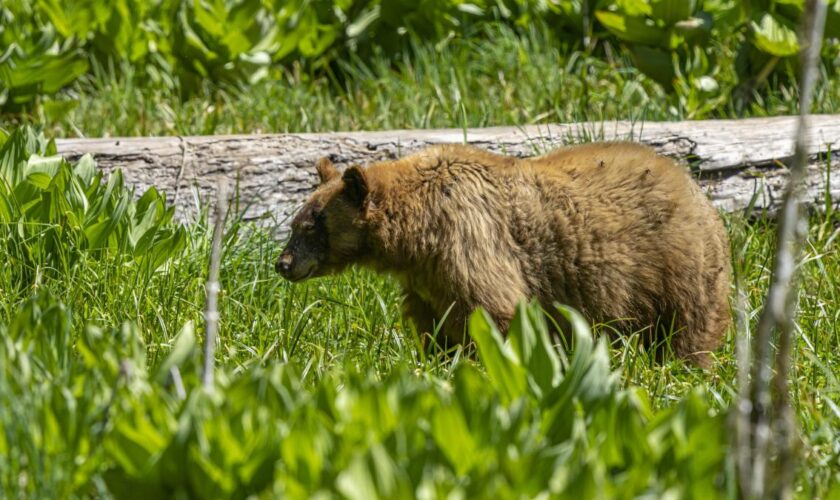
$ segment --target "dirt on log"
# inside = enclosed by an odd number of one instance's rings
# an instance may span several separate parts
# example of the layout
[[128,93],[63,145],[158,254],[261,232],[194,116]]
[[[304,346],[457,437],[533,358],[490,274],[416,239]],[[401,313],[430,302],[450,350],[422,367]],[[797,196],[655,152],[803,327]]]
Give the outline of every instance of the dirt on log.
[[[190,219],[200,205],[213,198],[219,176],[226,176],[239,194],[237,207],[246,219],[261,219],[284,232],[289,217],[316,185],[315,160],[326,155],[339,167],[396,158],[434,143],[467,143],[492,151],[523,157],[539,154],[564,145],[595,140],[631,140],[646,143],[690,168],[715,205],[725,211],[745,210],[754,201],[753,210],[774,212],[780,205],[793,151],[792,140],[795,116],[733,120],[633,123],[627,121],[470,129],[407,130],[370,132],[80,139],[57,140],[58,151],[72,160],[91,153],[102,170],[122,169],[126,182],[141,192],[151,186],[168,193],[182,218]],[[815,207],[825,207],[826,188],[835,204],[840,200],[840,115],[814,115],[808,144],[809,156],[806,200]]]

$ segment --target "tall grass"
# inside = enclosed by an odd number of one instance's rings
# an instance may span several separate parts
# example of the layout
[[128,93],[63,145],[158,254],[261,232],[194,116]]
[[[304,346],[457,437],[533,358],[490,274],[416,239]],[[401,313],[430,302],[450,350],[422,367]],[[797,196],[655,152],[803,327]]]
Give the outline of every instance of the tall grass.
[[[323,74],[307,73],[294,65],[281,80],[263,81],[239,91],[221,90],[208,81],[198,95],[183,101],[178,90],[168,90],[146,83],[131,66],[99,67],[71,92],[78,98],[78,106],[65,114],[50,114],[40,107],[33,115],[0,117],[8,123],[27,122],[47,125],[48,132],[58,136],[89,136],[180,135],[275,132],[321,132],[333,130],[363,130],[533,124],[537,123],[619,119],[638,120],[667,120],[796,114],[796,88],[776,76],[755,91],[749,105],[739,115],[731,96],[738,82],[734,70],[734,54],[718,54],[731,64],[721,63],[720,87],[714,95],[669,94],[633,66],[625,54],[615,46],[609,59],[570,49],[539,25],[521,33],[504,26],[489,26],[490,33],[479,38],[456,38],[438,46],[414,43],[399,60],[375,54],[363,60],[356,57],[337,63],[342,71]],[[840,85],[827,80],[817,88],[814,112],[831,113],[840,108]]]
[[[177,95],[145,86],[125,67],[120,72],[103,69],[78,89],[81,104],[66,117],[40,115],[15,118],[44,123],[56,135],[152,135],[343,130],[497,125],[620,118],[642,120],[690,118],[692,112],[620,60],[598,61],[578,52],[571,54],[537,29],[522,37],[501,29],[486,41],[455,40],[441,47],[416,46],[395,68],[386,58],[346,61],[345,80],[289,72],[285,81],[260,84],[240,94],[224,93],[208,87],[203,95],[183,102]],[[221,275],[219,347],[215,355],[224,376],[232,378],[290,363],[301,369],[301,397],[323,397],[323,381],[336,377],[336,388],[350,380],[335,374],[357,371],[371,377],[368,388],[398,372],[411,371],[434,387],[448,387],[465,358],[457,351],[445,356],[425,350],[399,315],[400,290],[392,279],[360,269],[294,286],[278,278],[271,267],[280,247],[269,233],[230,214],[223,244]],[[46,311],[71,325],[66,330],[41,328],[30,339],[46,339],[62,357],[54,373],[48,373],[50,383],[64,383],[78,394],[94,394],[86,421],[71,423],[87,430],[103,427],[115,394],[140,394],[128,403],[141,405],[147,389],[120,371],[105,379],[114,387],[90,387],[85,347],[108,335],[131,339],[130,331],[142,336],[142,346],[128,343],[120,354],[129,360],[136,349],[151,374],[172,356],[185,324],[201,325],[211,232],[205,210],[186,228],[185,249],[156,272],[121,258],[93,258],[89,255],[55,269],[32,265],[26,287],[20,287],[20,267],[0,265],[0,324],[7,324],[30,306],[32,295],[48,294],[65,304]],[[802,433],[801,463],[797,484],[799,496],[824,498],[839,494],[840,474],[840,268],[840,217],[830,209],[813,215],[803,263],[792,380],[793,401]],[[673,360],[658,364],[631,339],[616,340],[609,352],[611,365],[621,373],[621,384],[658,411],[684,411],[674,403],[702,386],[712,413],[725,413],[737,394],[733,331],[708,372],[699,371]],[[747,316],[753,330],[768,285],[775,226],[766,219],[749,222],[733,215],[727,218],[735,265],[743,271],[748,301]],[[34,409],[59,397],[15,394],[0,386],[0,394],[11,395],[20,403],[0,410],[17,411],[19,424],[6,430],[0,450],[14,437],[53,425],[37,421]],[[795,113],[796,90],[773,81],[746,112],[750,115]],[[25,255],[40,233],[33,231],[31,241],[17,238],[15,225],[0,226],[0,246],[9,254]],[[840,110],[840,86],[829,80],[818,89],[816,113]],[[61,478],[73,471],[74,457],[61,456],[62,461],[45,464],[42,478]],[[33,448],[3,457],[21,468],[41,455]],[[91,456],[102,457],[100,434],[93,434],[89,446]],[[711,116],[735,116],[734,110],[725,100]],[[104,494],[105,485],[99,477],[89,489]],[[30,484],[33,478],[22,475],[13,479]],[[596,336],[609,327],[594,325]],[[21,353],[31,348],[15,344]]]
[[[224,367],[240,373],[250,368],[290,362],[302,367],[305,380],[315,381],[334,370],[352,366],[359,370],[385,375],[398,367],[416,369],[430,377],[448,379],[457,360],[422,351],[414,334],[403,323],[399,313],[399,289],[393,280],[357,268],[341,275],[293,285],[275,276],[272,265],[279,247],[267,231],[233,219],[229,222],[223,248],[222,291],[219,297],[220,341],[216,359]],[[840,234],[840,220],[835,216],[813,215],[801,276],[802,282],[792,380],[793,400],[803,434],[803,460],[798,483],[801,493],[824,495],[840,478],[840,357],[835,346],[840,345],[840,252],[836,243]],[[81,330],[86,323],[116,328],[125,321],[133,321],[144,334],[149,366],[157,366],[171,351],[175,337],[185,322],[201,323],[211,233],[204,216],[189,227],[188,248],[162,270],[151,275],[144,268],[101,259],[84,259],[68,274],[42,276],[36,286],[39,291],[52,293],[73,311],[73,330]],[[725,412],[737,393],[733,334],[731,330],[710,372],[698,371],[674,360],[660,364],[637,347],[633,339],[616,340],[611,351],[611,364],[621,372],[626,387],[641,387],[654,408],[665,409],[699,385],[706,388],[712,407]],[[744,271],[750,323],[753,329],[768,283],[773,251],[773,222],[764,221],[749,223],[735,216],[727,219],[734,255]],[[18,291],[8,269],[0,273],[0,323],[5,323],[27,299],[32,290]],[[595,335],[606,331],[604,326],[594,325]]]

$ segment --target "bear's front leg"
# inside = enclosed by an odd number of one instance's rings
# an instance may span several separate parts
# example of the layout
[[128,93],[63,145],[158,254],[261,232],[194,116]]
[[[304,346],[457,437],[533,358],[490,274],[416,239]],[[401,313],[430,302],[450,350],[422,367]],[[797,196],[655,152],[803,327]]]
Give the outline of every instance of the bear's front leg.
[[421,338],[425,347],[427,338],[432,338],[435,333],[435,325],[436,317],[433,308],[416,293],[409,291],[404,298],[402,305],[402,313],[404,318],[409,320],[413,324]]
[[469,319],[478,307],[483,307],[504,337],[506,335],[516,309],[516,302],[512,301],[506,304],[494,303],[471,303],[454,304],[446,317],[440,337],[446,338],[437,340],[441,343],[448,341],[449,345],[470,343],[471,339],[469,335]]
[[428,346],[428,341],[433,340],[442,348],[447,349],[455,345],[469,343],[469,337],[466,328],[469,316],[472,312],[473,308],[454,301],[441,306],[439,310],[423,299],[417,293],[407,292],[402,305],[403,315],[412,322],[421,338],[424,348]]

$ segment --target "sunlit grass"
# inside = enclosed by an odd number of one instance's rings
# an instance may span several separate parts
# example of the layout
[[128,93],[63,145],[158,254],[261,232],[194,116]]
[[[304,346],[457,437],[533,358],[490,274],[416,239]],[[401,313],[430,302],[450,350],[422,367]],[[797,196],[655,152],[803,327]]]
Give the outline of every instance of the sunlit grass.
[[[23,119],[43,123],[57,136],[152,135],[351,130],[476,126],[607,119],[656,120],[689,118],[691,114],[630,66],[568,53],[537,30],[522,38],[502,29],[488,41],[454,41],[440,50],[419,46],[395,65],[383,58],[345,62],[343,79],[289,74],[284,81],[264,82],[240,94],[220,93],[208,88],[204,96],[182,102],[177,96],[146,87],[125,70],[118,74],[103,71],[79,88],[79,105],[71,114],[56,120],[37,114]],[[227,227],[221,275],[219,364],[225,369],[240,373],[256,365],[272,366],[291,361],[302,370],[305,380],[311,381],[349,366],[382,376],[405,366],[434,381],[445,380],[464,358],[459,351],[448,357],[420,349],[420,342],[399,315],[400,290],[392,279],[360,269],[294,286],[276,277],[272,266],[281,246],[268,231],[231,219]],[[154,275],[118,260],[81,259],[78,264],[56,273],[33,268],[34,285],[21,290],[15,281],[17,270],[0,265],[0,323],[5,323],[35,291],[50,290],[73,311],[74,332],[88,322],[110,328],[133,321],[144,334],[148,364],[155,367],[170,353],[177,334],[188,321],[201,324],[210,236],[205,215],[189,227],[188,248]],[[800,275],[799,316],[791,386],[803,440],[798,486],[800,496],[826,497],[829,486],[840,483],[840,309],[840,253],[838,249],[840,218],[835,215],[813,215]],[[659,364],[631,341],[615,341],[611,361],[626,386],[638,387],[656,408],[666,408],[694,387],[704,387],[715,410],[727,410],[737,392],[733,328],[709,372],[693,369],[674,359]],[[775,226],[770,222],[727,218],[735,262],[743,272],[747,295],[747,315],[754,330],[768,284],[773,255]],[[796,112],[796,92],[779,85],[756,100],[748,115],[770,115]],[[819,89],[815,112],[834,112],[840,108],[840,86],[828,81]],[[735,116],[731,108],[723,106],[714,116]],[[605,333],[606,327],[595,326],[596,333]]]
[[[308,73],[292,67],[280,78],[263,81],[237,91],[221,91],[208,82],[197,96],[183,101],[177,91],[163,89],[143,80],[130,65],[95,69],[92,75],[67,92],[79,104],[66,115],[49,115],[40,106],[26,116],[0,116],[0,125],[9,127],[17,121],[44,124],[50,134],[60,137],[74,136],[197,135],[235,133],[306,132],[512,125],[621,119],[640,121],[738,117],[731,95],[737,84],[733,54],[720,53],[717,95],[689,96],[669,93],[638,71],[620,47],[611,47],[610,57],[573,50],[547,31],[551,28],[536,26],[518,32],[506,26],[489,26],[487,35],[475,38],[456,38],[437,47],[415,42],[401,57],[373,56],[339,61],[332,72]],[[775,78],[757,90],[741,116],[771,116],[798,112],[796,87]],[[830,80],[818,85],[813,112],[832,113],[840,108],[840,86]],[[690,102],[706,102],[717,99],[722,103],[708,112],[691,108]]]
[[[410,366],[433,377],[447,377],[453,360],[420,350],[417,337],[404,325],[399,312],[400,291],[394,280],[355,268],[341,275],[293,285],[275,276],[272,264],[281,246],[263,229],[234,222],[228,226],[221,277],[223,289],[220,299],[221,341],[217,356],[222,365],[235,369],[293,361],[310,379],[347,366],[384,375],[397,366]],[[816,215],[811,218],[811,227],[802,265],[797,337],[791,385],[804,441],[800,485],[808,491],[824,491],[840,471],[837,436],[840,362],[840,314],[837,301],[840,290],[840,254],[837,247],[839,219]],[[188,320],[200,325],[204,296],[205,269],[209,250],[209,232],[205,223],[191,225],[190,245],[182,255],[148,280],[139,267],[126,267],[114,262],[86,259],[69,275],[43,279],[38,287],[51,290],[72,309],[79,328],[86,322],[115,327],[125,321],[135,321],[146,337],[149,364],[156,365],[170,351],[174,337]],[[641,387],[656,409],[667,407],[694,387],[704,386],[715,408],[726,410],[737,391],[733,328],[709,372],[695,369],[673,359],[659,364],[631,342],[615,341],[611,358],[625,385]],[[734,216],[727,219],[734,255],[740,259],[748,294],[748,315],[754,328],[767,287],[774,243],[774,224],[764,221],[749,223]],[[0,294],[0,307],[6,319],[27,294]],[[14,289],[1,273],[0,290]]]

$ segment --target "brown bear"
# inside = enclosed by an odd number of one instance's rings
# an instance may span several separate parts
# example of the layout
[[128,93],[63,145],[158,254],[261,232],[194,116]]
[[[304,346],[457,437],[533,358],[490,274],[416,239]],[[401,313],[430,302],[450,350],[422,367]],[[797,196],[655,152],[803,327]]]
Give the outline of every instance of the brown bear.
[[669,345],[675,354],[706,367],[710,352],[720,345],[730,320],[728,297],[730,276],[728,240],[719,214],[684,169],[645,146],[632,143],[614,142],[565,147],[535,158],[517,159],[462,145],[438,145],[395,161],[382,162],[363,168],[353,165],[340,174],[327,158],[316,164],[321,183],[293,220],[291,238],[277,262],[276,270],[291,282],[341,271],[353,263],[396,275],[406,291],[404,311],[421,333],[435,331],[435,323],[446,317],[441,330],[442,339],[452,343],[465,341],[465,323],[475,307],[482,306],[505,332],[520,299],[537,299],[548,312],[556,301],[574,307],[592,322],[609,323],[617,333],[639,332],[647,345]]

